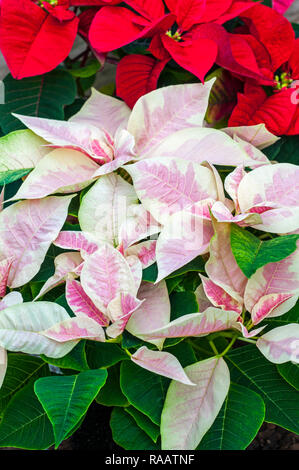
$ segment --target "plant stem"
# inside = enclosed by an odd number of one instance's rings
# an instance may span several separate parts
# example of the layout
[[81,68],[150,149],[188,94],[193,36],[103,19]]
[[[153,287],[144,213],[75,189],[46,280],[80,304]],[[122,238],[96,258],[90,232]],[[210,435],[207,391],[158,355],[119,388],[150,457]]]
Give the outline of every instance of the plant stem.
[[220,355],[219,354],[215,345],[213,341],[211,340],[209,340],[209,343],[211,348],[216,355]]
[[219,356],[219,357],[223,357],[231,348],[235,342],[238,338],[236,335],[235,337],[233,337],[231,341],[227,347],[225,349]]

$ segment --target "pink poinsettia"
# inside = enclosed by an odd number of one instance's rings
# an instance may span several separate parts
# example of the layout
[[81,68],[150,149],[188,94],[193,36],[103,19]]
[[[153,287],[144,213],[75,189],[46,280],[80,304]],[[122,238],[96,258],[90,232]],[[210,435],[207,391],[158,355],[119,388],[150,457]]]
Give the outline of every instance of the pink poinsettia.
[[[251,62],[248,67],[235,59],[229,42],[229,36],[221,25],[253,6],[252,2],[231,0],[221,1],[209,0],[205,2],[200,0],[170,0],[166,1],[167,11],[161,0],[149,1],[129,0],[125,2],[131,8],[119,7],[103,7],[96,15],[91,25],[89,37],[92,48],[101,53],[111,51],[143,38],[150,38],[149,52],[155,57],[137,55],[130,55],[123,58],[119,65],[117,73],[117,93],[132,107],[140,96],[156,88],[159,76],[165,65],[170,59],[174,59],[177,63],[203,81],[206,74],[215,62],[220,64],[225,63],[237,72],[250,76],[258,76],[257,66],[251,70]],[[223,38],[228,46],[227,57],[224,57]]]

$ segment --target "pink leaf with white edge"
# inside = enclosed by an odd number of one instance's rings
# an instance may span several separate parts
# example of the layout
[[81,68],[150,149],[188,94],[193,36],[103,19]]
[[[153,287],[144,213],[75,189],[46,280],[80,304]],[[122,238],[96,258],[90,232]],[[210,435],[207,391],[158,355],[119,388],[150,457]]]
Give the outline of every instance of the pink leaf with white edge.
[[0,311],[4,310],[4,309],[17,304],[23,303],[23,299],[21,293],[16,291],[15,291],[8,293],[0,302]]
[[275,309],[283,304],[288,300],[292,298],[292,294],[288,294],[269,294],[262,297],[257,302],[252,309],[251,314],[252,321],[254,325],[260,323],[264,318],[269,316]]
[[124,250],[125,250],[132,245],[148,237],[156,234],[161,231],[161,226],[154,218],[144,207],[142,204],[131,204],[128,208],[127,212],[127,216],[121,225],[119,231],[119,240]]
[[176,158],[166,158],[162,159],[152,158],[125,167],[126,171],[132,176],[135,189],[139,198],[144,206],[153,216],[158,222],[163,224],[171,215],[182,210],[195,203],[204,200],[208,198],[217,199],[218,194],[213,172],[201,165]]
[[138,299],[130,294],[125,293],[121,292],[108,304],[108,314],[112,322],[113,322],[106,330],[107,335],[112,338],[115,338],[121,334],[124,330],[133,313],[142,305],[143,301]]
[[106,129],[113,137],[118,128],[126,128],[131,111],[129,107],[124,102],[117,99],[101,93],[92,88],[92,92],[91,96],[82,107],[78,113],[71,117],[70,122],[75,123],[82,123],[88,125],[92,125],[100,129]]
[[49,197],[38,200],[21,201],[6,208],[0,213],[0,260],[13,257],[13,262],[9,273],[8,282],[8,286],[12,288],[20,287],[28,282],[37,274],[51,244],[57,237],[66,219],[68,211],[68,207],[73,196],[67,196],[63,197]]
[[1,138],[0,139],[0,172],[29,168],[34,168],[39,161],[50,151],[49,148],[45,146],[48,143],[43,139],[36,135],[30,130],[26,129],[13,132]]
[[[100,163],[105,163],[111,161],[114,155],[113,140],[108,133],[103,130],[89,124],[71,122],[19,115],[14,114],[18,119],[36,134],[43,138],[55,147],[69,147],[83,152],[91,157]],[[94,172],[97,167],[95,166]]]
[[56,324],[64,321],[70,318],[65,309],[56,303],[39,301],[40,302],[29,302],[13,305],[5,309],[0,312],[0,342],[1,346],[10,351],[23,352],[29,354],[44,354],[50,357],[57,358],[62,357],[72,350],[79,341],[73,340],[61,343],[46,337],[41,332],[48,329]]
[[210,307],[213,307],[213,305],[210,301],[206,295],[202,284],[200,284],[195,291],[196,298],[199,308],[199,312],[203,312]]
[[242,313],[242,304],[238,302],[233,298],[221,287],[216,284],[211,280],[200,274],[200,277],[202,282],[203,288],[207,297],[211,302],[215,306],[227,311],[234,311],[240,314]]
[[243,178],[245,177],[246,173],[243,166],[239,166],[225,178],[224,186],[226,191],[231,198],[234,202],[237,213],[241,212],[240,211],[240,208],[238,202],[238,188]]
[[193,126],[202,127],[204,118],[208,104],[209,95],[215,80],[211,80],[205,84],[188,84],[164,87],[153,91],[141,97],[135,105],[130,116],[128,124],[128,131],[135,137],[138,154],[143,154],[147,152],[168,136],[179,130]]
[[109,319],[96,307],[92,301],[87,295],[78,281],[74,280],[67,280],[66,285],[66,293],[65,293],[68,304],[77,317],[86,316],[91,318],[102,326],[107,326],[109,323]]
[[94,253],[98,248],[98,244],[92,234],[86,232],[74,231],[61,231],[58,236],[52,243],[56,246],[65,249],[76,250],[80,251],[82,257],[86,257],[86,256]]
[[[253,167],[262,164],[252,159],[240,144],[224,133],[216,129],[208,128],[190,127],[171,134],[146,153],[141,155],[142,159],[161,158],[164,160],[165,157],[180,158],[197,163],[202,163],[206,161],[214,165],[237,166],[241,165],[249,167]],[[221,147],[221,152],[218,151]]]
[[[137,337],[141,334],[149,332],[158,328],[166,326],[170,320],[170,302],[166,282],[162,281],[157,284],[153,284],[146,282],[142,283],[138,292],[138,298],[144,301],[140,307],[133,313],[126,326],[127,331]],[[158,349],[162,349],[164,341],[164,338],[156,340],[148,340],[148,342],[156,345]]]
[[226,223],[219,223],[214,220],[213,224],[215,232],[210,244],[210,257],[205,266],[206,272],[209,278],[226,292],[241,305],[243,304],[243,297],[247,279],[237,264],[231,249],[230,238],[230,224]]
[[256,124],[258,125],[249,126],[231,127],[222,129],[222,131],[226,133],[233,138],[235,136],[237,136],[243,140],[250,143],[257,148],[261,150],[273,144],[279,140],[279,138],[267,130],[265,124]]
[[81,282],[83,289],[100,311],[106,314],[108,305],[120,292],[125,292],[134,296],[137,294],[136,283],[129,265],[125,259],[118,250],[107,244],[103,244],[98,250],[86,259],[81,274]]
[[261,216],[257,213],[249,213],[241,214],[233,216],[227,206],[222,203],[222,202],[218,201],[213,204],[211,208],[211,212],[213,215],[217,222],[226,223],[235,223],[241,226],[255,225],[262,222]]
[[269,165],[258,168],[248,173],[241,181],[238,190],[238,201],[241,212],[254,212],[265,206],[265,210],[261,213],[262,223],[255,226],[256,229],[278,233],[287,233],[297,229],[299,225],[299,206],[298,202],[299,196],[299,170],[298,166],[287,163],[281,163],[274,165]]
[[56,149],[49,153],[39,162],[35,168],[27,177],[16,194],[11,200],[26,199],[38,199],[56,193],[62,193],[66,194],[79,191],[89,185],[93,180],[93,175],[98,166],[83,153],[68,149]]
[[135,281],[136,288],[136,292],[137,292],[140,286],[142,279],[142,268],[143,270],[142,264],[138,257],[134,255],[130,255],[128,256],[126,255],[125,257],[128,264],[129,265]]
[[214,232],[210,218],[208,213],[206,216],[201,213],[206,208],[208,212],[208,205],[198,203],[187,210],[176,213],[169,217],[159,236],[156,247],[156,256],[158,268],[158,276],[156,282],[160,281],[176,270],[184,266],[198,256],[207,253],[209,249],[209,244]]
[[[249,279],[245,289],[244,300],[246,309],[250,312],[252,312],[257,303],[265,296],[285,294],[293,296],[297,296],[299,293],[299,240],[297,243],[297,249],[288,257],[278,262],[270,263],[257,270],[255,274]],[[288,311],[282,306],[280,310],[282,314]],[[290,299],[284,305],[289,308]],[[269,308],[269,312],[273,310],[270,306]]]
[[8,279],[9,274],[11,266],[13,261],[13,257],[2,260],[0,263],[0,297],[4,297],[6,292]]
[[136,203],[138,200],[134,187],[118,175],[114,174],[110,174],[101,177],[84,196],[81,203],[78,215],[79,222],[82,230],[90,233],[97,239],[116,246],[119,244],[119,233],[120,227],[126,218],[129,205]]
[[276,364],[281,364],[290,361],[297,364],[299,363],[299,325],[295,323],[289,324],[273,329],[258,339],[256,345],[264,356],[270,361]]
[[0,346],[0,389],[2,385],[6,374],[7,366],[7,353],[5,349]]
[[223,358],[213,357],[202,361],[198,362],[183,369],[189,378],[196,386],[192,387],[173,381],[170,385],[168,389],[161,418],[161,424],[162,450],[194,450],[213,423],[216,418],[227,395],[230,384],[230,375],[229,370]]
[[83,260],[79,252],[68,252],[67,253],[63,253],[55,257],[54,261],[55,271],[53,275],[47,280],[34,300],[36,300],[51,290],[64,282],[68,279],[74,279],[79,276],[76,272],[78,267],[83,261]]
[[239,316],[236,312],[230,311],[228,312],[214,307],[210,307],[205,311],[201,313],[195,313],[184,315],[171,322],[165,326],[139,336],[146,341],[154,339],[165,338],[174,338],[196,336],[198,337],[207,335],[213,332],[226,330],[231,328],[234,323],[238,320]]
[[156,240],[150,240],[143,242],[133,245],[125,250],[125,256],[127,257],[131,255],[134,255],[138,257],[138,258],[142,264],[142,268],[144,269],[152,265],[156,260]]
[[55,341],[62,343],[74,340],[87,339],[101,342],[105,342],[105,334],[103,328],[94,320],[92,318],[79,316],[67,319],[41,332],[42,335]]
[[235,135],[234,139],[245,152],[252,161],[252,162],[250,166],[252,168],[258,167],[264,165],[270,165],[271,163],[270,161],[263,152],[248,142]]
[[267,325],[265,325],[259,328],[252,330],[249,333],[246,327],[239,321],[240,322],[236,322],[232,327],[240,331],[242,334],[244,338],[251,338],[258,335]]
[[150,371],[163,376],[167,377],[176,381],[190,386],[195,385],[188,377],[177,358],[173,355],[167,352],[155,351],[148,349],[145,345],[136,351],[131,357],[131,360],[136,364]]

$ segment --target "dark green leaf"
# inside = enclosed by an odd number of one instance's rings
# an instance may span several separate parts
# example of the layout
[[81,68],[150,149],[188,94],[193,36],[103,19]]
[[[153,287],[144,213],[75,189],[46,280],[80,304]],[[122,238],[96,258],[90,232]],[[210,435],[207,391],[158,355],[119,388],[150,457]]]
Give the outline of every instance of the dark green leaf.
[[260,268],[269,263],[278,262],[292,254],[296,249],[297,247],[296,243],[299,238],[299,235],[286,235],[267,241],[262,241],[251,233],[232,223],[231,228],[231,248],[238,265],[248,279]]
[[160,434],[160,428],[151,421],[147,416],[140,412],[135,408],[131,406],[128,407],[124,410],[131,415],[134,419],[137,425],[156,443]]
[[206,434],[196,450],[242,450],[246,448],[255,437],[264,420],[265,414],[265,406],[261,396],[248,388],[235,384],[231,384],[229,392],[217,417],[212,426]]
[[36,381],[34,387],[35,392],[38,398],[46,412],[53,426],[56,447],[63,441],[84,415],[92,402],[105,382],[107,377],[107,372],[104,370],[81,371],[79,374],[70,376],[55,376],[43,378]]
[[111,417],[110,424],[114,441],[120,446],[127,450],[154,450],[159,448],[148,436],[136,423],[133,417],[121,408],[114,408],[112,412]]
[[76,84],[74,79],[68,72],[57,69],[46,74],[33,77],[25,78],[21,80],[14,79],[10,74],[6,76],[4,80],[5,88],[5,104],[0,105],[0,124],[4,132],[8,133],[20,129],[24,128],[23,124],[10,113],[17,113],[29,116],[36,116],[54,119],[64,119],[64,105],[70,104],[74,101],[76,94]]
[[106,368],[111,366],[115,364],[124,359],[128,359],[128,355],[115,343],[103,343],[92,341],[87,341],[86,346],[86,350],[87,362],[90,368],[93,369]]
[[126,398],[123,394],[120,387],[120,369],[119,364],[111,367],[107,370],[108,374],[108,377],[105,384],[100,391],[96,398],[97,403],[107,406],[116,406],[125,407],[129,405],[129,403]]
[[253,344],[230,351],[225,357],[230,370],[232,382],[245,386],[260,394],[264,401],[266,406],[266,415],[265,420],[283,427],[294,433],[299,433],[299,412],[298,401],[299,397],[298,392],[283,379],[278,372],[276,366],[268,361]]
[[45,362],[63,369],[71,369],[75,370],[80,371],[88,370],[88,365],[86,359],[85,349],[85,345],[86,341],[85,340],[81,340],[68,354],[61,358],[50,358],[42,354],[41,357]]
[[299,391],[299,364],[289,362],[286,363],[277,365],[277,367],[278,371],[283,378],[291,385]]
[[32,169],[33,168],[26,168],[28,169],[13,170],[2,172],[0,172],[0,186],[3,185],[9,184],[20,179],[24,176],[28,174]]

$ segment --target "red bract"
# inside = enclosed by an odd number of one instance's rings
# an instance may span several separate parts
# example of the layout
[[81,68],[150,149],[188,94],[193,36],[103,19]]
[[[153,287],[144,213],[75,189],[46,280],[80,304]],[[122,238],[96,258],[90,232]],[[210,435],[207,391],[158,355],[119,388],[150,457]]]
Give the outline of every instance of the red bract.
[[[206,74],[215,62],[223,65],[228,64],[228,69],[244,75],[256,78],[261,75],[255,62],[252,69],[242,65],[234,58],[228,35],[224,28],[220,25],[255,5],[250,1],[222,0],[169,0],[165,1],[170,12],[166,12],[162,0],[126,0],[125,3],[133,9],[122,7],[103,7],[97,14],[90,28],[89,39],[92,46],[96,51],[107,52],[117,49],[142,38],[151,38],[149,50],[158,61],[162,61],[164,65],[172,58],[181,66],[192,73],[203,81]],[[152,67],[147,67],[147,74],[144,74],[144,63],[149,60],[139,57],[142,72],[138,72],[139,65],[137,60],[122,59],[118,74],[117,92],[131,107],[147,88],[155,89],[157,81],[157,67],[153,77],[152,72]],[[124,81],[128,76],[132,77],[130,81]],[[135,79],[132,69],[134,63]],[[162,64],[158,69],[163,70]],[[245,44],[250,53],[250,48]]]
[[250,11],[245,13],[245,20],[249,28],[249,34],[240,34],[237,38],[244,38],[254,51],[258,65],[265,75],[272,80],[271,88],[267,93],[262,86],[266,84],[264,80],[245,82],[244,93],[238,95],[238,103],[229,121],[229,126],[251,125],[265,123],[269,131],[277,135],[293,135],[299,133],[299,109],[298,105],[299,69],[299,40],[295,40],[294,34],[291,24],[281,15],[269,8],[262,5],[258,5]]
[[0,28],[0,48],[11,72],[14,78],[20,79],[26,77],[42,74],[52,70],[66,58],[70,51],[76,36],[78,27],[78,18],[68,8],[71,2],[63,0],[58,0],[56,5],[51,5],[46,1],[42,3],[42,7],[29,0],[2,0],[1,5]]

